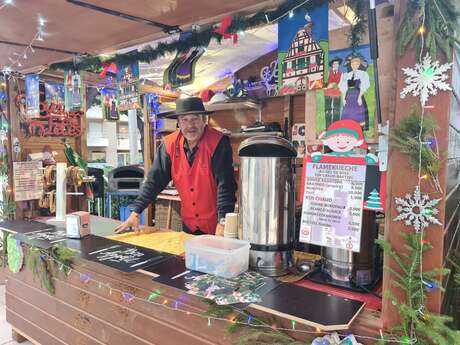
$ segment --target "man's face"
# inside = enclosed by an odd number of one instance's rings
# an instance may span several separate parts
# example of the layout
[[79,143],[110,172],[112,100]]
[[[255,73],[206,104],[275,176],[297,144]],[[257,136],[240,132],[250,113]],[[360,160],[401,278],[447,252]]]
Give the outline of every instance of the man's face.
[[333,71],[337,71],[339,68],[339,63],[338,61],[334,61],[332,65],[332,67]]
[[337,152],[347,152],[352,150],[353,148],[358,147],[362,144],[362,140],[358,140],[358,139],[351,135],[343,134],[338,134],[327,138],[323,140],[323,143],[329,147],[332,151]]
[[192,114],[188,115],[178,116],[178,122],[179,128],[186,139],[190,143],[196,143],[200,139],[203,134],[205,126],[202,115]]

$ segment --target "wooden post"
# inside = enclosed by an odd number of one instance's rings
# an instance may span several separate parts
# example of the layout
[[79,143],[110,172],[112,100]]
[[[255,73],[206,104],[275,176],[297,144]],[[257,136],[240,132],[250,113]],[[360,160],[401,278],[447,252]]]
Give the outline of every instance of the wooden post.
[[[397,253],[406,253],[405,244],[401,236],[401,232],[414,232],[413,228],[405,225],[400,221],[396,222],[392,220],[398,215],[395,205],[394,198],[403,196],[407,193],[413,193],[418,182],[417,173],[409,164],[408,156],[403,154],[396,148],[391,148],[389,157],[387,215],[386,213],[385,237]],[[396,58],[395,63],[396,72],[395,103],[395,119],[390,125],[390,134],[392,127],[410,114],[411,109],[415,106],[419,113],[421,112],[420,102],[418,97],[409,96],[404,99],[400,99],[400,93],[404,87],[404,81],[406,77],[400,68],[414,66],[417,60],[413,49],[409,49],[404,56]],[[436,96],[431,96],[427,105],[434,106],[434,109],[426,109],[425,113],[435,115],[439,128],[437,132],[437,142],[440,152],[447,152],[448,146],[449,111],[451,93],[442,91]],[[444,244],[443,231],[443,226],[431,225],[425,231],[427,240],[432,244],[433,248],[426,253],[423,258],[423,270],[426,271],[443,266],[443,248]],[[431,199],[442,198],[437,207],[439,210],[438,219],[444,223],[445,213],[445,193],[447,160],[443,159],[441,163],[442,167],[439,176],[440,184],[444,190],[443,194],[438,192],[425,180],[421,185],[422,192],[429,195]],[[382,318],[384,328],[389,329],[400,322],[396,307],[387,299],[383,299]],[[383,282],[383,292],[388,291],[399,300],[403,300],[404,293],[392,284],[392,275],[384,271]],[[427,308],[434,312],[439,312],[441,305],[441,289],[435,289],[428,294]],[[395,32],[397,31],[400,21],[400,17],[406,11],[407,0],[396,1],[395,8]],[[396,263],[386,256],[383,264],[399,271]],[[443,58],[438,54],[438,59],[444,64]]]
[[[144,93],[144,105],[143,109],[144,121],[144,146],[143,150],[144,154],[144,171],[146,175],[150,169],[152,165],[153,158],[152,145],[152,130],[149,116],[148,111],[146,95]],[[145,211],[146,223],[147,226],[153,226],[153,208],[151,203]]]

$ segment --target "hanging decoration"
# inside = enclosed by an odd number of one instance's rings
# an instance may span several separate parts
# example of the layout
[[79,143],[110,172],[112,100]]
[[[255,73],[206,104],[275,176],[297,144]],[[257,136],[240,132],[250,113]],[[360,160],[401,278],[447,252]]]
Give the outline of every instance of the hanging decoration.
[[66,70],[64,73],[65,97],[65,111],[80,111],[82,107],[83,103],[83,96],[84,90],[83,83],[81,75],[78,71],[74,70]]
[[449,76],[445,73],[451,68],[452,63],[441,64],[437,61],[432,62],[430,55],[426,54],[421,63],[417,63],[414,68],[403,68],[402,70],[407,77],[405,81],[406,86],[399,95],[404,99],[409,94],[415,97],[419,96],[422,107],[425,107],[429,97],[438,93],[438,90],[448,91],[452,90],[449,84],[445,83]]
[[[456,45],[460,43],[456,33],[460,32],[460,27],[458,24],[460,21],[460,13],[456,6],[457,0],[413,0],[407,2],[407,7],[398,32],[398,46],[397,48],[399,55],[403,55],[407,49],[415,46],[417,56],[422,56],[426,53],[435,61],[438,50],[442,51],[449,62],[452,57],[452,51]],[[359,0],[354,1],[360,2]]]
[[442,224],[436,217],[439,213],[438,209],[434,207],[439,203],[441,199],[435,199],[431,200],[428,194],[422,195],[419,186],[416,186],[415,191],[411,194],[406,194],[404,198],[398,197],[395,198],[396,208],[399,214],[399,215],[392,220],[399,221],[403,220],[407,226],[413,227],[417,233],[419,233],[431,224],[442,225]]
[[[175,57],[171,63],[168,67],[164,72],[163,80],[164,84],[169,84],[175,88],[193,83],[195,76],[195,67],[197,62],[200,57],[204,54],[205,50],[203,47],[192,47],[184,51],[178,51]],[[190,32],[186,32],[180,34],[179,40],[186,40],[193,34]]]
[[363,129],[364,135],[367,140],[372,139],[376,136],[375,125],[376,120],[375,111],[376,106],[375,99],[375,77],[374,67],[372,63],[370,47],[368,44],[355,47],[329,51],[329,58],[327,83],[323,89],[317,90],[317,99],[318,103],[323,103],[325,107],[317,106],[316,123],[316,133],[320,133],[330,126],[330,124],[341,119],[349,119],[357,121]]
[[233,43],[236,44],[238,40],[238,34],[235,32],[228,32],[229,27],[232,25],[233,17],[231,16],[226,16],[224,17],[223,17],[220,24],[218,28],[214,29],[213,32],[219,34],[224,39],[233,39]]
[[35,74],[27,75],[25,79],[25,83],[26,105],[26,118],[31,119],[36,118],[40,116],[40,108],[39,85],[39,75]]
[[328,4],[326,3],[309,12],[303,7],[296,10],[293,14],[283,18],[279,21],[278,28],[278,58],[282,73],[279,79],[279,89],[278,94],[287,94],[322,88],[328,49],[329,49],[328,38]]
[[126,111],[132,109],[141,109],[140,103],[139,76],[139,65],[136,63],[128,65],[118,65],[117,68],[118,103],[118,111]]
[[82,135],[81,120],[83,113],[82,111],[66,111],[63,104],[60,105],[52,103],[49,106],[46,101],[41,103],[40,108],[41,115],[39,118],[27,120],[28,128],[28,135],[33,136],[39,136],[43,137],[47,136],[68,137],[77,137]]
[[100,76],[103,78],[105,78],[107,74],[108,73],[116,75],[118,71],[117,65],[116,64],[112,62],[113,63],[104,63],[102,69],[101,73],[100,71]]
[[102,89],[101,88],[102,104],[103,117],[107,120],[115,121],[120,119],[119,118],[118,103],[117,92],[115,89],[107,88],[106,87]]
[[64,105],[65,94],[64,85],[61,83],[47,81],[46,83],[45,81],[45,98],[49,105],[52,103],[59,106]]
[[[221,34],[214,31],[216,25],[203,26],[199,31],[192,31],[192,35],[185,41],[177,40],[170,42],[161,42],[155,46],[147,46],[140,51],[116,54],[109,57],[99,56],[79,57],[77,61],[68,61],[49,65],[53,69],[68,69],[75,68],[81,70],[99,71],[105,63],[115,62],[117,64],[128,65],[133,63],[142,62],[149,63],[169,53],[174,53],[188,50],[193,47],[207,47],[212,39],[220,43],[223,38]],[[272,11],[262,10],[251,16],[234,16],[231,24],[226,31],[230,34],[248,30],[259,26],[277,22],[280,18],[284,18],[290,11],[300,6],[304,9],[310,12],[317,8],[328,4],[329,0],[288,0]],[[360,12],[355,12],[356,17],[355,26],[359,25],[364,19]],[[362,33],[357,33],[355,42],[351,46],[359,44],[363,35]],[[356,10],[367,14],[367,10],[359,8]]]
[[12,237],[14,236],[8,236],[6,242],[7,240],[7,252],[8,258],[7,260],[9,269],[13,273],[18,273],[21,269],[23,265],[24,261],[24,255],[22,246],[20,241]]

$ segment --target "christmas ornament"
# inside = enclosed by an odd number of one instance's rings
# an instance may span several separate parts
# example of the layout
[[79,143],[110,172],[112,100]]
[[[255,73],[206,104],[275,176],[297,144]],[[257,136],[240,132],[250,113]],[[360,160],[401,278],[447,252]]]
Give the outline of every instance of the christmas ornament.
[[7,241],[7,246],[8,264],[10,271],[14,273],[18,273],[21,269],[23,265],[24,260],[24,256],[23,249],[20,242],[12,237],[13,236],[8,236]]
[[404,198],[397,197],[395,200],[397,206],[396,208],[399,214],[394,220],[395,221],[404,220],[407,226],[413,226],[416,232],[420,232],[431,224],[443,225],[435,216],[439,213],[438,209],[434,207],[438,204],[441,199],[435,199],[431,200],[427,194],[421,195],[419,186],[417,186],[413,194],[406,194]]
[[402,70],[407,77],[405,80],[406,86],[399,95],[403,99],[409,94],[420,97],[421,106],[425,106],[430,95],[436,95],[439,90],[447,91],[448,90],[452,90],[449,84],[445,82],[448,78],[447,71],[451,68],[452,63],[440,65],[439,61],[432,62],[430,55],[427,54],[423,59],[422,63],[417,63],[414,68],[403,68]]

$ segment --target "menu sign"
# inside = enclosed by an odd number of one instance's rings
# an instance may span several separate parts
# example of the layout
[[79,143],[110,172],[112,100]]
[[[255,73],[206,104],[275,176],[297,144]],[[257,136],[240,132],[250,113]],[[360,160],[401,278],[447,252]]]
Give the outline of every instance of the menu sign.
[[30,161],[26,162],[13,162],[14,180],[14,189],[15,201],[22,201],[27,200],[38,199],[42,197],[43,191],[43,166],[42,161]]
[[366,165],[307,162],[306,169],[303,204],[300,232],[300,241],[317,245],[355,251],[360,252],[360,245],[363,204],[363,198],[365,187]]

